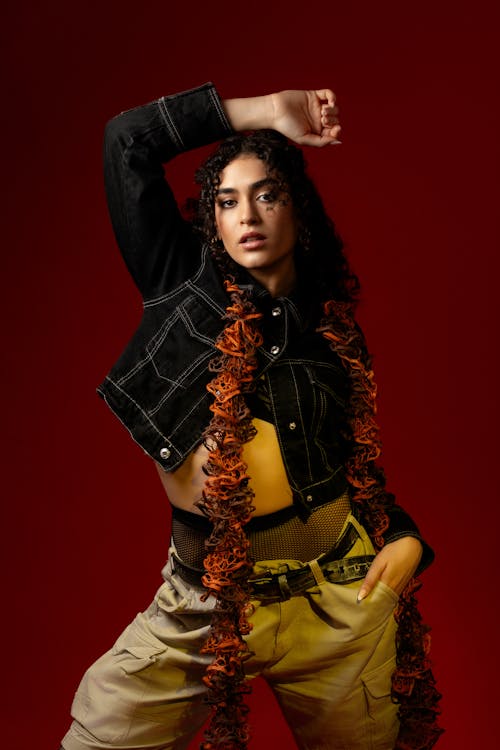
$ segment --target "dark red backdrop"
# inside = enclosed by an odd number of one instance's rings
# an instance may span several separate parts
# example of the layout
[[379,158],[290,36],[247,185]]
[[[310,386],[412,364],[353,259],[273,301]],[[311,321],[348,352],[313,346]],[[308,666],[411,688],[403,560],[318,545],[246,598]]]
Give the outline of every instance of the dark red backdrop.
[[[376,359],[387,474],[401,502],[414,514],[438,554],[419,598],[426,618],[433,626],[434,667],[443,695],[444,750],[493,747],[498,665],[494,542],[497,523],[497,323],[499,118],[495,71],[498,21],[494,16],[495,2],[350,2],[292,8],[280,3],[226,3],[172,10],[167,2],[89,2],[77,5],[58,0],[44,4],[29,1],[3,14],[2,169],[6,221],[3,242],[4,400],[2,408],[5,519],[3,537],[3,745],[11,750],[55,750],[67,725],[72,693],[85,667],[112,642],[120,630],[152,597],[167,550],[169,515],[154,469],[93,391],[124,345],[140,316],[140,300],[119,259],[108,221],[101,180],[100,147],[104,122],[119,110],[212,79],[224,97],[252,95],[289,87],[332,86],[342,109],[343,146],[308,153],[309,163],[365,286],[360,315]],[[253,692],[254,749],[295,747],[264,685]],[[181,197],[192,190],[190,175],[202,152],[181,159],[171,168]]]

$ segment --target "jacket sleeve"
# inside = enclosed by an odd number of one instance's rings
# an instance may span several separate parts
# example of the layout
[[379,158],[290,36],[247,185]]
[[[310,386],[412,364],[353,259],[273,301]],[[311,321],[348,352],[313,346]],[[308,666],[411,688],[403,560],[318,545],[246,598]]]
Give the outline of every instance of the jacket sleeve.
[[125,111],[108,122],[105,129],[104,146],[104,176],[109,212],[116,239],[125,262],[144,299],[154,298],[167,292],[190,276],[199,266],[200,244],[193,235],[190,225],[182,218],[171,190],[165,179],[163,164],[182,152],[217,141],[231,134],[232,130],[215,89],[210,82],[202,86]]
[[419,575],[434,561],[434,551],[422,537],[416,524],[408,513],[400,506],[396,504],[388,510],[389,526],[383,536],[386,544],[395,541],[406,536],[411,536],[418,539],[421,543],[423,548],[423,553],[417,570],[415,575]]

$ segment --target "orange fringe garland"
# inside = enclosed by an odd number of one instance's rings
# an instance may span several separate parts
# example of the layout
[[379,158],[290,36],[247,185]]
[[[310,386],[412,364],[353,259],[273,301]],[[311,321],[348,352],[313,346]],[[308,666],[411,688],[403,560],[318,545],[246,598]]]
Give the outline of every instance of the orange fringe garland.
[[[353,500],[359,507],[374,545],[379,549],[384,545],[383,534],[389,525],[387,510],[394,502],[394,497],[385,490],[385,477],[382,469],[374,463],[381,453],[379,429],[375,419],[376,411],[376,388],[372,369],[363,363],[369,360],[364,350],[364,338],[355,324],[351,304],[331,300],[324,305],[325,319],[318,329],[340,358],[351,380],[350,422],[352,431],[353,447],[352,453],[346,464],[347,478],[354,491]],[[436,688],[428,657],[430,649],[430,628],[423,624],[415,594],[422,584],[414,577],[402,593],[394,615],[398,626],[396,640],[397,664],[392,679],[392,697],[399,707],[400,728],[394,750],[431,750],[444,730],[437,725],[438,707],[441,696]]]
[[[257,323],[262,316],[246,298],[234,281],[225,281],[231,300],[226,312],[228,322],[216,343],[219,352],[209,365],[217,374],[207,387],[215,398],[211,408],[214,415],[203,437],[210,452],[205,468],[207,479],[199,506],[213,523],[213,531],[207,542],[208,553],[204,562],[206,573],[203,580],[208,596],[216,596],[211,632],[201,652],[215,654],[203,680],[208,686],[208,701],[212,708],[211,720],[200,750],[246,750],[249,737],[248,710],[243,697],[251,688],[245,680],[243,663],[250,655],[243,637],[252,630],[248,618],[251,613],[248,579],[252,566],[244,526],[251,518],[253,494],[242,458],[243,445],[256,434],[243,395],[252,389],[257,349],[263,342]],[[323,306],[325,317],[318,329],[341,360],[351,382],[351,398],[348,417],[351,425],[352,452],[346,464],[346,474],[364,522],[375,546],[379,549],[384,545],[383,535],[389,524],[387,509],[395,500],[386,490],[383,470],[375,464],[382,450],[376,419],[376,387],[365,349],[363,336],[357,327],[349,303],[330,300]],[[414,578],[402,594],[395,615],[397,623],[397,665],[392,684],[393,699],[399,704],[400,731],[394,750],[431,750],[443,730],[437,724],[439,694],[436,688],[428,658],[430,643],[429,628],[422,623],[415,595],[421,584]]]
[[232,301],[226,312],[228,323],[215,345],[220,352],[210,363],[210,369],[218,373],[207,387],[214,399],[211,409],[214,415],[204,435],[205,443],[210,450],[209,459],[204,467],[207,477],[199,506],[212,522],[213,531],[206,543],[209,551],[204,561],[205,573],[203,580],[208,596],[216,596],[216,603],[209,636],[201,651],[215,655],[203,679],[209,688],[208,701],[212,708],[211,720],[200,748],[204,750],[245,750],[249,739],[249,728],[246,718],[249,709],[244,702],[244,695],[251,690],[245,678],[243,662],[250,655],[243,637],[252,630],[248,618],[251,613],[249,578],[252,568],[248,540],[243,529],[254,509],[252,502],[254,494],[249,486],[247,467],[242,460],[243,445],[256,434],[243,394],[251,390],[256,362],[255,351],[263,342],[256,322],[262,317],[251,304],[243,299],[238,286],[228,280],[224,283]]

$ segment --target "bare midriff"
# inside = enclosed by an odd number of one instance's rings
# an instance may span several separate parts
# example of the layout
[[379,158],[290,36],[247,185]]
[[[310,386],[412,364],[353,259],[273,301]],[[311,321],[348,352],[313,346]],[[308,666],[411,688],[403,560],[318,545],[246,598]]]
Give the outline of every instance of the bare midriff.
[[[252,503],[255,508],[254,515],[265,515],[291,505],[293,500],[284,465],[275,428],[271,423],[255,418],[253,422],[257,430],[255,437],[243,446],[243,459],[246,464],[251,487],[255,495]],[[157,465],[157,469],[163,486],[172,505],[188,511],[201,514],[201,511],[194,505],[201,497],[206,477],[202,468],[208,458],[208,449],[201,443],[174,472],[165,472]]]

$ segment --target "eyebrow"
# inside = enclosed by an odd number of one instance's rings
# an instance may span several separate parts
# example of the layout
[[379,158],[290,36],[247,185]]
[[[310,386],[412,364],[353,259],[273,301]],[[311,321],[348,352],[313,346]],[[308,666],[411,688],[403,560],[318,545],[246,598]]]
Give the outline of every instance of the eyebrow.
[[[278,183],[276,179],[271,177],[267,177],[263,179],[249,185],[251,190],[257,190],[262,187],[266,185],[277,185]],[[218,188],[216,195],[227,194],[231,194],[239,192],[234,188],[229,187],[225,188]]]

